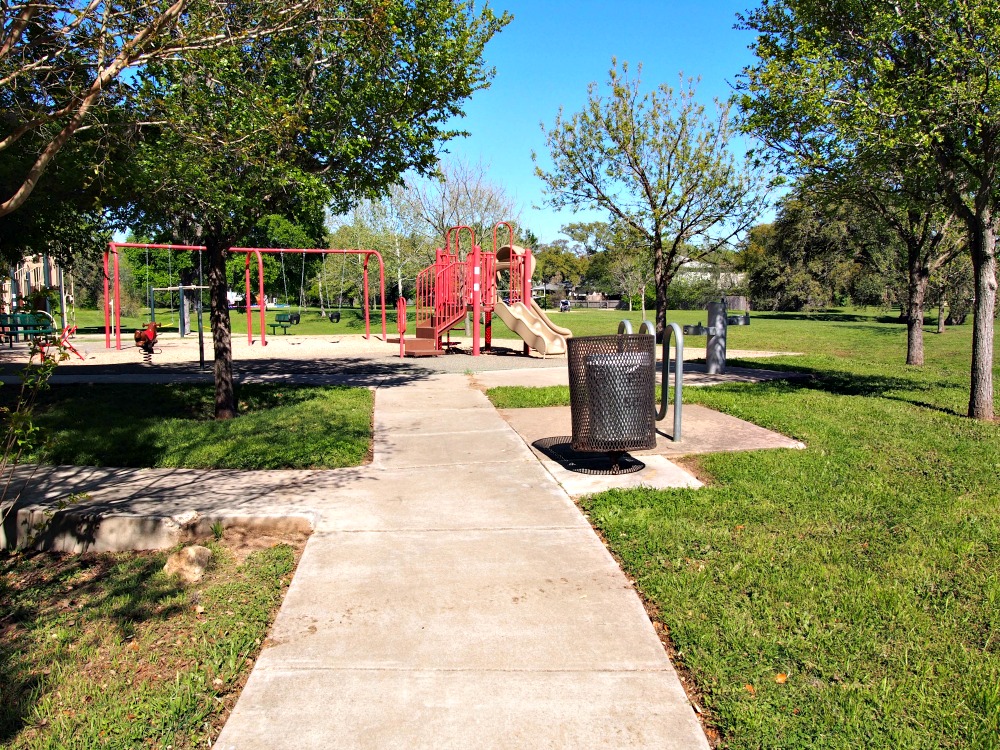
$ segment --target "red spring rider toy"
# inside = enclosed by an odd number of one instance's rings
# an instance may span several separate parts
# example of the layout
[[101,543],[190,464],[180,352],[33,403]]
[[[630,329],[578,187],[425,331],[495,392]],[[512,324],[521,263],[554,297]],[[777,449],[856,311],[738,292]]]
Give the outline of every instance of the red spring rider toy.
[[145,354],[150,355],[154,353],[154,347],[157,342],[157,329],[161,324],[157,322],[153,321],[146,324],[146,328],[134,330],[134,338],[136,346],[141,348]]

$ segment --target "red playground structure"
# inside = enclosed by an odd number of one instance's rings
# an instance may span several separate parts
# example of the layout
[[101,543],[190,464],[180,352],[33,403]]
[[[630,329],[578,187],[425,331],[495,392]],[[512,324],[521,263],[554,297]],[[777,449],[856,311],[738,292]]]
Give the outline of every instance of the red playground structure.
[[[416,313],[415,337],[404,341],[405,323],[400,326],[401,356],[434,356],[444,354],[450,342],[449,336],[451,329],[464,325],[467,312],[472,314],[472,356],[481,354],[480,318],[485,328],[485,349],[490,350],[492,342],[492,317],[494,313],[523,341],[525,355],[532,349],[544,355],[566,353],[566,341],[572,334],[569,330],[553,323],[531,297],[531,279],[535,264],[531,250],[514,245],[514,232],[510,222],[499,222],[493,229],[493,252],[484,252],[476,242],[474,230],[466,226],[453,227],[445,234],[445,247],[436,249],[435,263],[417,274],[415,307]],[[469,235],[469,248],[462,258],[460,242],[463,231]],[[499,239],[502,228],[507,230],[507,243],[501,246]]]

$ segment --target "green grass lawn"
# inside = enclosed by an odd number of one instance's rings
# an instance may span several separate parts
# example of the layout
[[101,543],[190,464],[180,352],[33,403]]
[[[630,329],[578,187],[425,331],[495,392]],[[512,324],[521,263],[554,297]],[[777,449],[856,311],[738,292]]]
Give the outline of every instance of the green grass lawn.
[[130,553],[77,556],[46,553],[0,554],[0,747],[21,750],[44,748],[209,748],[237,698],[290,581],[295,565],[295,550],[286,544],[251,553],[242,564],[224,542],[208,544],[216,556],[202,582],[188,588],[162,572],[166,553]]
[[373,395],[368,389],[337,387],[303,387],[247,384],[239,387],[237,394],[241,415],[238,419],[219,422],[213,421],[214,391],[210,385],[56,385],[40,397],[36,421],[48,441],[31,459],[56,464],[115,466],[256,469],[299,468],[335,468],[363,464],[371,455]]
[[[668,630],[680,664],[691,674],[710,722],[719,732],[723,746],[734,748],[999,748],[1000,737],[1000,424],[967,420],[970,325],[926,336],[927,364],[921,368],[905,367],[905,327],[871,312],[838,311],[814,316],[757,315],[749,328],[731,329],[730,348],[796,350],[805,356],[745,361],[749,365],[805,370],[812,380],[684,389],[685,402],[704,404],[804,441],[808,449],[700,456],[694,467],[711,481],[701,490],[607,492],[585,499],[583,506]],[[541,393],[495,392],[490,396],[510,406],[565,402],[562,393],[547,389]]]

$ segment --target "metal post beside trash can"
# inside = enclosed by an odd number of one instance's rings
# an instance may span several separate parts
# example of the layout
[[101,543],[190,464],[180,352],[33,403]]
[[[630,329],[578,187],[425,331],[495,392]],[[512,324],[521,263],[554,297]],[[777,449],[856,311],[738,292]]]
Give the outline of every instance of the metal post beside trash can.
[[707,307],[707,321],[709,332],[706,348],[706,369],[708,374],[725,374],[726,362],[726,346],[728,317],[726,305],[724,299],[719,302],[709,303]]
[[568,363],[573,436],[572,449],[585,452],[604,452],[611,455],[613,471],[617,469],[620,458],[627,451],[652,449],[656,446],[655,363],[655,337],[650,334],[579,337],[568,338]]

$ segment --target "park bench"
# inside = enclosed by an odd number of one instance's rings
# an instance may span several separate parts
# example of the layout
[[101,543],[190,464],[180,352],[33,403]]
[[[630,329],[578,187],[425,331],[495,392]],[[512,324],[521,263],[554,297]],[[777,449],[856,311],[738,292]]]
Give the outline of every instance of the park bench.
[[45,337],[51,337],[57,334],[54,322],[48,314],[40,311],[29,313],[22,313],[0,314],[0,336],[5,338],[10,347],[22,337],[26,340],[30,338]]
[[299,323],[300,321],[300,315],[296,313],[279,313],[276,317],[274,323],[268,324],[272,330],[272,335],[276,334],[277,328],[281,327],[283,334],[287,334],[288,328]]

